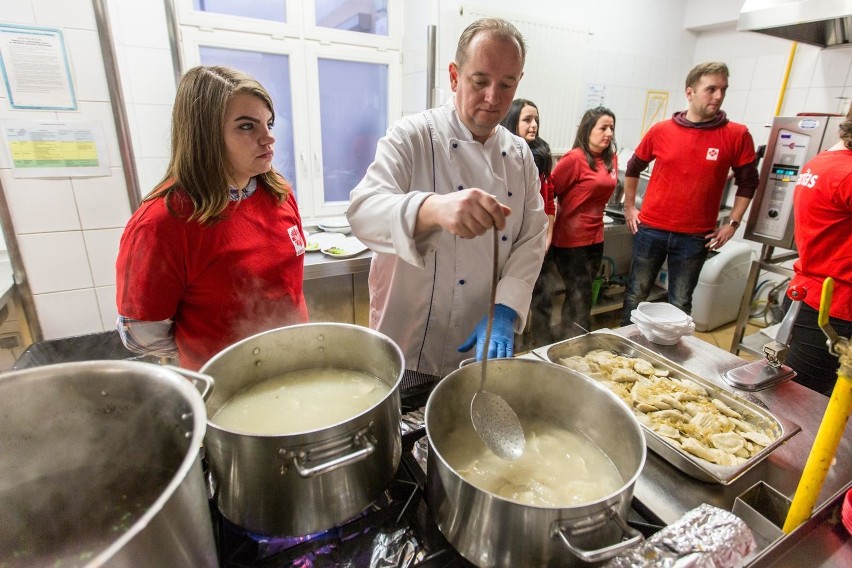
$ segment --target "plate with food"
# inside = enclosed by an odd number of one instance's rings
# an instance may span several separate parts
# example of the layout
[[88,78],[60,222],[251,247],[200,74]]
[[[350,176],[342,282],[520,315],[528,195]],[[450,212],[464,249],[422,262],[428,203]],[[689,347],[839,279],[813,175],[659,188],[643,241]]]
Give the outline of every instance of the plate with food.
[[365,245],[355,237],[348,237],[321,249],[321,252],[329,256],[337,258],[348,258],[356,256],[367,250],[367,246]]
[[306,236],[306,252],[319,252],[324,248],[333,246],[338,243],[346,239],[345,235],[338,233],[324,233],[320,232]]

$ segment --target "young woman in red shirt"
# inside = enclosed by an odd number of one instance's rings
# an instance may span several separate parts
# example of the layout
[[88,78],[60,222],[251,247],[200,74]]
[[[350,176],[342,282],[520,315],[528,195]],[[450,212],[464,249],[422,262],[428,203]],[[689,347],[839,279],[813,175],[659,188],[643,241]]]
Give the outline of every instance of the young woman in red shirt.
[[274,110],[270,95],[256,80],[236,70],[216,66],[191,68],[180,80],[173,109],[170,163],[162,182],[146,197],[129,221],[121,238],[117,267],[118,330],[126,346],[136,352],[178,358],[180,366],[195,370],[224,348],[255,333],[308,320],[302,284],[305,243],[298,207],[289,185],[272,166],[275,139],[273,135]]

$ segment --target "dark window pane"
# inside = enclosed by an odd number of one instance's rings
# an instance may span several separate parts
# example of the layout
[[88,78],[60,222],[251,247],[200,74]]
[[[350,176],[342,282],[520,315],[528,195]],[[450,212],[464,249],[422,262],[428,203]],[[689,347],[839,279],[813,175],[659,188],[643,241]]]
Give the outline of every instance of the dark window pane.
[[350,191],[362,178],[375,155],[376,142],[387,131],[388,97],[388,68],[386,64],[379,64],[328,59],[319,59],[320,106],[322,141],[324,196],[326,202],[348,201]]
[[322,27],[388,36],[387,0],[315,0],[316,14],[316,25]]
[[200,54],[202,65],[220,65],[232,67],[250,75],[260,82],[269,93],[274,104],[275,118],[273,133],[276,139],[273,165],[296,190],[295,166],[295,153],[294,149],[289,56],[282,54],[274,54],[214,47],[200,47]]
[[286,0],[193,0],[194,9],[198,11],[230,15],[286,23]]

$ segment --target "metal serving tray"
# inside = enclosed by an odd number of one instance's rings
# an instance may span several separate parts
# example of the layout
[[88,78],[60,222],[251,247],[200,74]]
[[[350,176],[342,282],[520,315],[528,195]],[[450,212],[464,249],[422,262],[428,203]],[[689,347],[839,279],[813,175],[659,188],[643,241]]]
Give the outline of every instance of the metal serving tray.
[[626,356],[643,358],[658,368],[668,370],[671,377],[690,379],[705,388],[712,397],[717,398],[744,416],[750,423],[770,428],[777,437],[771,444],[739,466],[720,466],[699,458],[672,445],[651,429],[642,424],[647,447],[679,470],[699,480],[729,485],[762,460],[801,429],[798,425],[776,416],[766,409],[699,376],[658,354],[628,339],[613,333],[594,332],[534,350],[537,355],[550,362],[560,364],[560,359],[576,355],[583,356],[591,350],[609,348]]

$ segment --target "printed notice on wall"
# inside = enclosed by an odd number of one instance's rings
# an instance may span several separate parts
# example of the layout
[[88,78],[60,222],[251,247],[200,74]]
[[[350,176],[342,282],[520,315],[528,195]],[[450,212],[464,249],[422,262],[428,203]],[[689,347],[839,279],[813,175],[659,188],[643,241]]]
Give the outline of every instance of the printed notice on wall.
[[13,177],[19,178],[56,177],[85,177],[106,176],[110,174],[103,128],[98,121],[64,122],[29,121],[0,121],[7,155],[12,168]]
[[599,106],[606,106],[606,85],[598,84],[586,84],[585,108],[588,109],[595,108]]
[[62,32],[57,29],[0,24],[0,65],[8,98],[13,109],[69,110],[77,110],[77,104]]

